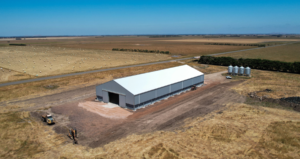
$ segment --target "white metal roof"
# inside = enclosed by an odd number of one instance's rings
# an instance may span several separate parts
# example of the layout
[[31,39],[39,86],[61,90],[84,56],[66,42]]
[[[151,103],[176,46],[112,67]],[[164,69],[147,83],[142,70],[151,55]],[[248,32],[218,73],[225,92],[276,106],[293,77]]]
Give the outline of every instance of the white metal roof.
[[175,83],[202,75],[203,75],[203,73],[187,65],[181,65],[183,66],[179,66],[171,68],[161,70],[142,74],[126,77],[113,80],[116,82],[126,89],[134,95],[140,94],[149,91]]

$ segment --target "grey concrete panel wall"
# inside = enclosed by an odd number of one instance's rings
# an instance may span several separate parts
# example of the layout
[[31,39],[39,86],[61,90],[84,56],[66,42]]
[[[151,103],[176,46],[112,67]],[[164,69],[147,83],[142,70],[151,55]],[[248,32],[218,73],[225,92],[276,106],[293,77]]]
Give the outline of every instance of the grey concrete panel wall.
[[110,81],[110,82],[105,83],[97,86],[96,89],[96,95],[99,96],[103,96],[102,93],[103,88],[105,90],[110,91],[114,93],[119,93],[124,94],[126,95],[125,99],[126,97],[126,103],[134,105],[134,98],[133,94],[132,94],[124,88],[118,84],[118,83],[114,81]]
[[104,91],[102,91],[103,98],[103,102],[108,103],[109,101],[109,97],[108,92]]
[[157,89],[157,97],[159,97],[169,93],[169,86],[167,86]]
[[120,106],[125,108],[126,106],[126,97],[123,95],[119,95],[119,104]]
[[183,88],[193,85],[193,79],[189,79],[184,81],[183,82]]
[[182,82],[177,82],[179,83],[172,84],[171,87],[171,92],[172,92],[182,89]]
[[140,94],[140,103],[150,100],[155,98],[156,90],[153,90],[142,94]]

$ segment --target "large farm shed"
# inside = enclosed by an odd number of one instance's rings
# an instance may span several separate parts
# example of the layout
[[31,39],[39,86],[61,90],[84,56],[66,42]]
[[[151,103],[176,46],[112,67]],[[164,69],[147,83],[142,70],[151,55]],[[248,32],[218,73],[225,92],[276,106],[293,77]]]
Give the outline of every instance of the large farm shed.
[[201,72],[187,65],[182,65],[184,66],[180,66],[161,70],[142,74],[127,77],[116,79],[100,85],[96,86],[96,93],[98,100],[107,103],[109,102],[117,104],[122,107],[132,109],[134,110],[138,108],[144,107],[148,105],[158,101],[180,93],[188,90],[194,85],[202,85],[204,81],[204,74]]

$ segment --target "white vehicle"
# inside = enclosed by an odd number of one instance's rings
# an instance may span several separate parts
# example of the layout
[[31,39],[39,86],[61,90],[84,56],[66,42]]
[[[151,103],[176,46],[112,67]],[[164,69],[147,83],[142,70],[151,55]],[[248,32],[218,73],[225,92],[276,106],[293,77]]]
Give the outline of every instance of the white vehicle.
[[226,76],[227,79],[232,79],[232,77],[230,76]]

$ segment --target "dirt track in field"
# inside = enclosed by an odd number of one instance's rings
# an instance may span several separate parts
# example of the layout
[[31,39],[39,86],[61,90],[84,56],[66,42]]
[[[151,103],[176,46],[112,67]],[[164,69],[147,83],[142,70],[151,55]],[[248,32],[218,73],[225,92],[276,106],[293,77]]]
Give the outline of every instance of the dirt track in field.
[[[227,81],[223,75],[222,77],[220,72],[215,74],[207,75],[206,80],[207,85],[199,88],[195,91],[191,91],[168,99],[147,107],[143,109],[139,109],[126,119],[114,119],[106,118],[77,106],[81,101],[56,106],[51,108],[52,113],[60,118],[60,116],[68,117],[69,121],[68,122],[58,123],[54,126],[54,130],[58,133],[67,134],[67,127],[76,127],[80,135],[79,144],[94,147],[102,146],[112,141],[117,140],[131,134],[137,133],[135,134],[147,133],[159,130],[168,131],[180,130],[183,124],[185,119],[196,117],[203,116],[213,111],[221,109],[229,102],[243,102],[244,98],[233,91],[229,89],[243,81]],[[95,98],[90,98],[86,101],[91,101]]]

